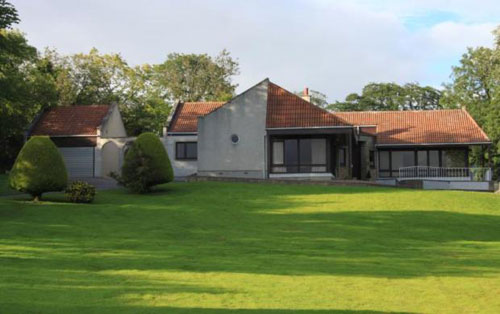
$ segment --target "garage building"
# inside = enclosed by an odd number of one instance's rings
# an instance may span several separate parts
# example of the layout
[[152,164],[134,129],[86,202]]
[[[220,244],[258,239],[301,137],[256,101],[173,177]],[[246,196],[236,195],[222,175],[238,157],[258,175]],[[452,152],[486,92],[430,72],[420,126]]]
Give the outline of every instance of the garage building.
[[59,149],[65,162],[69,177],[80,178],[108,176],[110,172],[119,172],[123,158],[123,151],[127,142],[127,134],[117,105],[90,105],[88,106],[64,106],[52,108],[44,111],[35,119],[27,133],[27,139],[31,136],[49,136]]

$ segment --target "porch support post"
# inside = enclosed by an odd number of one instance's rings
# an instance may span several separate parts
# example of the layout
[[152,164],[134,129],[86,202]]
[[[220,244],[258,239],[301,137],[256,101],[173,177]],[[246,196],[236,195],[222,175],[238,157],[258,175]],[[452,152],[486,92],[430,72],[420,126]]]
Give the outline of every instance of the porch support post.
[[468,168],[469,168],[470,164],[469,163],[469,158],[470,148],[468,145],[467,148],[465,152],[465,167]]
[[489,168],[493,168],[492,156],[492,152],[491,145],[486,146],[488,147],[487,152],[488,150],[488,166]]
[[349,140],[348,141],[348,156],[349,154],[348,164],[345,166],[348,166],[348,170],[349,176],[352,180],[353,174],[353,162],[352,158],[353,152],[352,145],[353,131],[351,128],[351,131],[348,136]]
[[484,167],[485,165],[485,156],[484,158],[485,152],[485,146],[483,145],[481,145],[481,150],[480,159],[481,167]]
[[267,179],[269,179],[271,170],[272,154],[271,156],[272,147],[271,136],[267,133],[265,136],[265,143],[267,144],[266,159],[265,172],[266,170],[265,177]]

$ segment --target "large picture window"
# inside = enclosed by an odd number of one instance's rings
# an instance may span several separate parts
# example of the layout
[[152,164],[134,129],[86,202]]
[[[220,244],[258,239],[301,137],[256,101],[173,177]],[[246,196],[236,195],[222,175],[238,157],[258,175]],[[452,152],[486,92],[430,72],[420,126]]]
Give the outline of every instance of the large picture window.
[[382,177],[390,177],[391,175],[391,170],[390,151],[379,151],[379,176]]
[[327,154],[326,139],[322,138],[294,138],[290,139],[276,139],[272,141],[272,164],[271,171],[274,173],[300,173],[323,172],[327,172]]
[[466,157],[467,159],[466,152],[463,150],[443,150],[442,153],[442,161],[443,167],[464,167],[464,163],[466,162]]
[[415,152],[413,151],[392,151],[391,162],[392,176],[394,177],[399,175],[399,169],[404,167],[415,166]]
[[428,166],[433,167],[439,167],[440,165],[440,151],[436,150],[432,150],[428,151],[428,158],[429,156]]
[[466,148],[457,148],[453,149],[439,149],[403,150],[379,150],[379,177],[397,177],[399,174],[399,169],[403,167],[415,166],[432,167],[468,167],[468,154]]
[[179,160],[197,160],[197,142],[176,142],[176,159]]

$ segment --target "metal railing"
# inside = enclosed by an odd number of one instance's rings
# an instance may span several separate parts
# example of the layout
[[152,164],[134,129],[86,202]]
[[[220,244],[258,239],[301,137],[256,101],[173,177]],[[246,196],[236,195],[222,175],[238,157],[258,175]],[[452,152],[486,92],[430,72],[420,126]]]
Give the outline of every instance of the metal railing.
[[403,167],[399,168],[399,179],[454,179],[466,181],[492,181],[492,175],[491,168],[473,167],[474,168],[458,167],[440,167],[418,166],[411,166],[409,167]]

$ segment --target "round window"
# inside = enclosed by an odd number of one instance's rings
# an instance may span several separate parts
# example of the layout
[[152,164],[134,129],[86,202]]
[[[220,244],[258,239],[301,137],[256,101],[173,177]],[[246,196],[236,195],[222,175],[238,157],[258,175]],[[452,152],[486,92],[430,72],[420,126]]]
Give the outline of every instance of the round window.
[[237,144],[239,141],[239,136],[236,134],[232,134],[231,136],[231,140],[233,144]]

